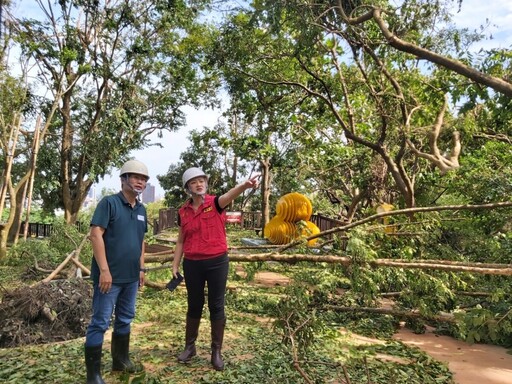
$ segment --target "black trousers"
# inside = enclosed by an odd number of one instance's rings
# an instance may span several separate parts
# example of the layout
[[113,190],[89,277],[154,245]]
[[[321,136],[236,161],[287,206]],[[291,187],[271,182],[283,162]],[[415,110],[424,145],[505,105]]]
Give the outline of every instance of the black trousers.
[[183,267],[185,280],[187,291],[188,309],[187,316],[191,318],[197,319],[201,318],[205,300],[205,289],[206,283],[208,288],[208,306],[210,313],[210,320],[213,321],[225,319],[225,296],[229,266],[229,259],[226,253],[222,255],[211,259],[201,260],[190,260],[185,258],[183,262]]

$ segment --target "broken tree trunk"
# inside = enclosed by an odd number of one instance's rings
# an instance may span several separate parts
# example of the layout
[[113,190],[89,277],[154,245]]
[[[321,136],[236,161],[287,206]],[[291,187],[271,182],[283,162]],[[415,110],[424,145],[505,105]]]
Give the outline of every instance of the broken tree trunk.
[[[488,275],[495,275],[512,276],[512,267],[508,264],[499,264],[477,263],[437,260],[425,260],[375,259],[364,262],[371,267],[388,267],[412,269],[427,269],[454,272],[461,272],[474,273]],[[353,260],[349,257],[345,257],[333,255],[325,255],[319,256],[315,255],[297,254],[257,253],[259,254],[230,254],[229,260],[239,262],[252,262],[273,261],[287,263],[307,262],[336,264],[340,264],[347,267],[353,264]],[[173,256],[145,256],[145,263],[165,263],[173,260]]]
[[46,283],[51,281],[67,264],[74,257],[76,262],[77,261],[80,253],[87,240],[89,239],[89,234],[83,236],[83,238],[78,248],[69,253],[64,261],[48,276],[44,279],[41,281]]

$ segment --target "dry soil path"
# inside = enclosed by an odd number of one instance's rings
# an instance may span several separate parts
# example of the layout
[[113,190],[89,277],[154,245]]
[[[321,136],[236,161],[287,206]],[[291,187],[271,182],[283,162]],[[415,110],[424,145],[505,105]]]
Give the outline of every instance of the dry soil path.
[[508,354],[506,349],[499,346],[475,344],[471,345],[447,336],[439,336],[429,331],[424,334],[415,334],[411,331],[407,329],[401,329],[394,337],[409,345],[417,347],[431,355],[435,359],[447,363],[451,372],[454,374],[454,381],[458,384],[512,384],[512,355]]

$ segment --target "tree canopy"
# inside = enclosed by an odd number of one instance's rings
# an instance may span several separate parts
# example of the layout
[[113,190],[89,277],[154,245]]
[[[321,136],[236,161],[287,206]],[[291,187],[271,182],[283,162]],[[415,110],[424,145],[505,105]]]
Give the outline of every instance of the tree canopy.
[[[68,222],[73,222],[91,185],[128,158],[131,151],[146,147],[150,133],[165,131],[173,131],[184,125],[185,117],[180,108],[186,105],[215,105],[215,77],[210,77],[201,62],[202,53],[201,48],[209,33],[208,26],[197,22],[198,15],[207,3],[197,2],[192,7],[182,2],[164,2],[116,1],[112,2],[78,1],[36,2],[40,9],[39,19],[10,16],[16,42],[21,49],[21,55],[29,60],[37,75],[32,86],[39,96],[38,109],[50,128],[44,138],[38,161],[38,192],[48,209],[63,208]],[[56,102],[58,106],[56,113],[52,116],[50,106]]]

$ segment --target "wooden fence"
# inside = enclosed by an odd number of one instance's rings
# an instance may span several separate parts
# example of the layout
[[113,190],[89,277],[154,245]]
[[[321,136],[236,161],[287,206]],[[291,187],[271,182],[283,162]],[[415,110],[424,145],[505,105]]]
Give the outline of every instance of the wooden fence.
[[[245,212],[238,211],[234,212],[227,212],[227,225],[239,226],[245,229],[250,229],[261,230],[262,222],[262,214],[258,211],[249,211]],[[174,208],[164,209],[160,209],[158,219],[155,219],[153,225],[153,232],[155,235],[166,229],[177,227],[178,209]],[[49,237],[53,232],[53,224],[39,223],[28,223],[28,237],[39,238]],[[318,226],[321,232],[344,224],[344,222],[317,214],[313,214],[310,220]],[[25,222],[21,224],[20,230],[20,234],[23,235]],[[77,223],[79,231],[84,224],[82,223]],[[330,235],[326,237],[332,237]]]
[[[234,212],[227,212],[227,225],[235,225],[245,229],[250,229],[261,230],[262,222],[262,214],[258,211],[249,211],[245,212],[239,211]],[[155,219],[153,227],[155,235],[166,229],[177,227],[178,209],[176,208],[164,208],[159,211],[159,216],[158,220]],[[346,224],[342,221],[327,217],[320,214],[313,214],[310,220],[317,225],[322,232],[329,229]],[[328,235],[327,237],[332,237],[332,235]]]
[[[324,216],[320,214],[313,214],[310,219],[311,222],[315,223],[320,230],[321,232],[337,227],[344,225],[348,223],[342,221]],[[332,236],[334,235],[330,234],[325,236],[327,238],[332,238]]]
[[[235,225],[245,229],[257,229],[261,228],[262,217],[261,212],[255,211],[241,212],[243,211],[237,211],[235,212],[226,212],[227,220],[227,225]],[[165,208],[160,210],[158,219],[154,219],[153,230],[155,235],[166,229],[177,227],[178,213],[178,208]]]

